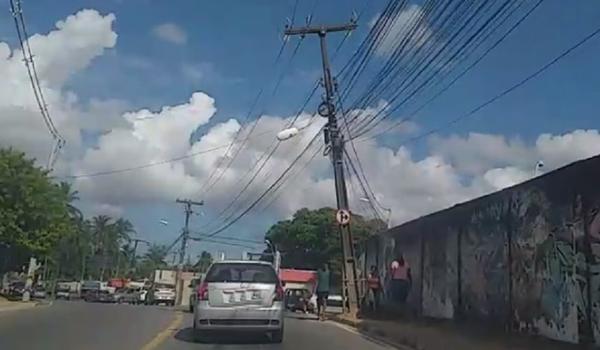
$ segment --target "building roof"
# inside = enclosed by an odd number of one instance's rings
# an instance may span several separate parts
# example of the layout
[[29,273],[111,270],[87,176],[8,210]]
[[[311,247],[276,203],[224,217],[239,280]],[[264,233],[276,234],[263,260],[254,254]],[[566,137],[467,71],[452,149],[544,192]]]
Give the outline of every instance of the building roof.
[[282,281],[291,282],[314,282],[316,279],[316,271],[308,270],[284,269],[280,269],[279,276]]

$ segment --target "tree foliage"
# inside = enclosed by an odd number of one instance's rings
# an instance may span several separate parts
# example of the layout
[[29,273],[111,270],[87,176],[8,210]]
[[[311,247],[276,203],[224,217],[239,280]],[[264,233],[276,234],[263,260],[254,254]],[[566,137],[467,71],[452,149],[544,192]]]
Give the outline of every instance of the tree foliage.
[[213,260],[212,254],[211,253],[203,250],[198,258],[198,261],[194,264],[193,268],[197,271],[203,273],[205,273],[208,269],[208,267],[212,264]]
[[[316,269],[326,263],[330,264],[333,272],[341,271],[342,256],[339,229],[335,219],[336,210],[329,208],[324,208],[313,210],[304,208],[297,211],[290,220],[281,221],[272,226],[266,233],[266,238],[271,240],[282,253],[282,267],[291,267],[301,269]],[[380,220],[368,220],[358,215],[354,214],[350,225],[355,242],[360,243],[371,235],[383,229],[386,225]]]
[[35,254],[47,255],[62,237],[73,229],[73,223],[70,217],[68,209],[69,198],[59,185],[52,183],[48,177],[47,172],[34,164],[34,160],[26,158],[24,154],[11,149],[0,149],[0,241],[3,245],[25,250]]
[[20,269],[32,255],[42,261],[48,262],[46,268],[52,268],[52,276],[70,279],[81,279],[86,278],[103,279],[132,273],[131,269],[134,258],[130,238],[135,232],[132,223],[122,218],[114,219],[107,216],[97,216],[88,221],[75,205],[80,196],[68,182],[54,183],[45,170],[35,166],[34,160],[26,158],[23,153],[10,149],[0,149],[0,253],[3,270]]

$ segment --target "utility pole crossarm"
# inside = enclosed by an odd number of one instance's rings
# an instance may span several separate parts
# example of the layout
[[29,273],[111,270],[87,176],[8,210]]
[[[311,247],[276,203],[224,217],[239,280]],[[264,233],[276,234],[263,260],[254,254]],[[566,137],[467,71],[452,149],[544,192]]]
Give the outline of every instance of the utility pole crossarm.
[[338,25],[326,26],[311,26],[292,28],[287,28],[284,32],[285,35],[295,35],[318,34],[323,34],[329,32],[351,31],[357,28],[357,24],[351,23],[349,24]]
[[200,206],[204,205],[204,201],[198,201],[200,202],[190,200],[188,199],[183,200],[181,199],[176,199],[176,202],[179,203],[187,204],[188,203],[192,205],[196,205]]

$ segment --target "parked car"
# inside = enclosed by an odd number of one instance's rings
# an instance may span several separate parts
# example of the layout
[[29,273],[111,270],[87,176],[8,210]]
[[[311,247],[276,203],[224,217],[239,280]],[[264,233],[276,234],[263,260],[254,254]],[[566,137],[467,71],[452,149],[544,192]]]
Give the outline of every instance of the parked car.
[[42,286],[37,286],[33,288],[31,295],[32,298],[39,299],[44,299],[47,297],[47,293],[44,287]]
[[21,298],[25,290],[25,282],[21,281],[14,281],[9,284],[8,291],[8,296],[12,298]]
[[272,342],[281,343],[283,339],[284,325],[284,289],[273,267],[269,262],[259,261],[220,261],[211,265],[207,274],[197,291],[198,300],[195,308],[193,325],[195,337],[201,339],[210,331],[245,331],[270,333]]
[[115,292],[114,297],[115,302],[120,303],[136,304],[140,303],[139,292],[133,289],[125,288],[121,289],[120,289]]
[[146,302],[148,298],[147,297],[148,293],[149,293],[148,289],[147,289],[144,288],[139,291],[138,299],[139,298],[140,303],[144,304],[148,304]]
[[70,300],[72,296],[69,288],[61,287],[57,287],[55,298],[58,299]]
[[327,299],[327,306],[331,306],[342,307],[343,301],[342,296],[340,295],[329,295]]
[[164,284],[160,284],[156,283],[158,284],[154,284],[149,292],[146,296],[146,303],[150,305],[154,305],[163,304],[171,306],[175,306],[175,301],[176,295],[174,286]]
[[287,289],[286,292],[285,304],[287,309],[293,312],[298,311],[304,311],[304,303],[306,303],[307,308],[306,310],[311,313],[314,313],[316,309],[316,297],[309,290],[305,289]]
[[115,302],[114,294],[109,293],[108,291],[96,290],[89,290],[84,296],[84,300],[87,302],[94,302],[111,303]]

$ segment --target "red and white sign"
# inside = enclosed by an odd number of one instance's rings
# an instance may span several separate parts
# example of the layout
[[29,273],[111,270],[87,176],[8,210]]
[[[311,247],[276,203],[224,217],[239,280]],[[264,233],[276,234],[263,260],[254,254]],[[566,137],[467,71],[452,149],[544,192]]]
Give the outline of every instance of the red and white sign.
[[341,209],[337,211],[336,216],[336,221],[341,225],[345,225],[349,224],[351,217],[351,215],[349,211],[344,209]]

